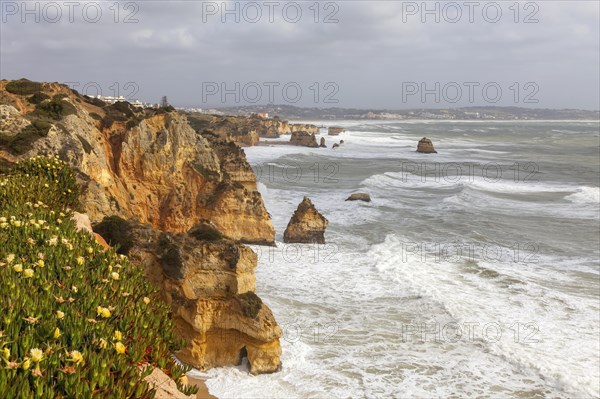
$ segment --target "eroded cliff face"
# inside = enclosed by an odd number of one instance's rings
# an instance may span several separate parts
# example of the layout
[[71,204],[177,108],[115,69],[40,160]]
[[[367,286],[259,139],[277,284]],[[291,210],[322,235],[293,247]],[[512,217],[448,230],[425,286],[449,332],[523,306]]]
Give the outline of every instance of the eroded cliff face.
[[[310,147],[316,148],[320,146],[317,142],[315,134],[304,131],[298,131],[292,133],[290,140],[290,144],[294,145]],[[322,142],[323,146],[325,146],[323,140]]]
[[[248,357],[252,373],[274,372],[280,368],[280,330],[270,309],[254,294],[256,254],[238,241],[266,244],[274,243],[273,223],[256,188],[256,179],[242,151],[237,145],[210,134],[200,135],[188,125],[186,117],[168,110],[136,110],[123,102],[110,106],[79,95],[62,85],[43,83],[36,94],[17,94],[6,91],[6,81],[0,81],[0,153],[0,160],[10,163],[37,155],[59,155],[78,171],[83,190],[82,199],[83,209],[110,244],[126,247],[131,259],[145,268],[147,276],[161,291],[165,300],[172,305],[178,333],[189,343],[178,355],[183,361],[201,369],[239,364],[243,355]],[[128,238],[127,242],[113,242],[111,232],[123,232],[125,225]],[[106,227],[106,216],[120,217],[123,223]]]
[[278,119],[264,119],[252,117],[213,115],[195,113],[187,116],[191,126],[200,133],[208,131],[213,133],[225,140],[232,141],[243,146],[249,146],[256,145],[261,137],[270,138],[278,138],[280,135],[291,134],[295,132],[304,131],[315,134],[319,134],[319,129],[317,126],[308,124],[292,124],[287,121]]
[[189,345],[176,354],[179,359],[202,370],[214,367],[240,364],[243,357],[247,356],[251,373],[256,374],[279,371],[281,350],[279,340],[282,333],[270,309],[255,295],[255,270],[257,255],[250,249],[233,241],[214,236],[213,229],[206,224],[187,233],[161,233],[149,226],[138,223],[130,223],[124,228],[133,246],[127,251],[130,259],[144,266],[147,277],[160,288],[165,300],[172,305],[177,334],[185,339]]
[[[64,96],[63,100],[75,107],[76,112],[56,120],[50,119],[52,126],[45,136],[40,137],[17,156],[10,154],[10,148],[4,148],[8,160],[12,161],[41,154],[57,154],[81,171],[85,186],[83,204],[93,222],[98,222],[106,215],[117,215],[138,220],[162,230],[178,232],[186,231],[203,219],[212,220],[223,233],[233,239],[251,243],[274,243],[274,230],[271,219],[257,190],[255,178],[243,152],[237,148],[232,155],[228,152],[233,147],[228,147],[216,137],[205,137],[196,133],[189,125],[186,118],[176,112],[135,113],[125,109],[123,116],[111,107],[100,107],[73,93],[67,87],[56,84],[44,84],[43,92],[50,96]],[[0,112],[9,115],[13,133],[20,126],[29,124],[30,115],[35,115],[36,111],[23,97],[6,92],[1,82],[2,95],[12,101],[13,105],[0,105]]]

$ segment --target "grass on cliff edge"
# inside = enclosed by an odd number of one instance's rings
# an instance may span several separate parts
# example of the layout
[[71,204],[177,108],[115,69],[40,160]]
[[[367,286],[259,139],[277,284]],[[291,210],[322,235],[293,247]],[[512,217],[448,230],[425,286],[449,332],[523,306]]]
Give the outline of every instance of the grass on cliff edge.
[[[72,219],[70,208],[76,206],[78,195],[73,171],[59,159],[37,157],[20,163],[7,174],[0,176],[0,330],[0,398],[154,398],[155,392],[144,379],[153,367],[142,368],[147,365],[159,367],[177,381],[188,370],[175,364],[171,355],[176,348],[169,308],[159,300],[156,292],[144,278],[142,270],[129,264],[127,258],[118,255],[112,250],[104,251],[87,232],[78,232]],[[179,387],[189,395],[198,389]]]

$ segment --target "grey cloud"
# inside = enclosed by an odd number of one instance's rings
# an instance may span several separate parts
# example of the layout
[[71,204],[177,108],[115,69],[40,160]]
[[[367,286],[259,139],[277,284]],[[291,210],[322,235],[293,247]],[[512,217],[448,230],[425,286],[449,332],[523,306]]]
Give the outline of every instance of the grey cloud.
[[[265,14],[259,23],[233,22],[222,23],[218,16],[210,16],[203,23],[201,2],[185,1],[138,1],[139,11],[135,16],[140,23],[113,23],[109,3],[103,3],[103,19],[94,24],[79,20],[73,24],[63,20],[59,23],[22,23],[13,16],[1,25],[0,77],[10,79],[24,76],[35,80],[97,82],[106,90],[114,83],[136,82],[140,88],[138,95],[142,100],[154,101],[166,93],[173,103],[184,105],[221,105],[217,99],[215,104],[202,104],[202,82],[226,82],[231,86],[236,82],[299,82],[305,93],[297,105],[330,106],[321,102],[315,104],[309,87],[315,82],[335,82],[339,87],[339,106],[397,108],[453,106],[449,103],[421,102],[416,97],[403,103],[401,93],[403,82],[488,82],[499,82],[505,90],[514,82],[539,84],[539,104],[516,104],[526,106],[599,108],[600,24],[598,3],[583,1],[537,2],[539,24],[514,23],[506,2],[500,3],[506,13],[498,24],[487,23],[477,14],[474,24],[463,19],[457,24],[428,22],[423,24],[417,15],[402,21],[402,2],[372,1],[335,2],[339,8],[336,24],[314,23],[309,7],[313,2],[301,3],[304,13],[300,23],[287,23],[278,12],[275,23],[269,23]],[[498,105],[515,105],[507,94]],[[119,17],[123,18],[128,12],[121,9]]]

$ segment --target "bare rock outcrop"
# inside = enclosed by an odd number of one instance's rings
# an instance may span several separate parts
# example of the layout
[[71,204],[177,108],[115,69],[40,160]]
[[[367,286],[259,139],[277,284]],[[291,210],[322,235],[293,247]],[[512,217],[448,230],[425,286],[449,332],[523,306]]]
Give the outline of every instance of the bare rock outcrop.
[[358,201],[371,202],[371,199],[369,194],[367,193],[354,193],[350,195],[345,201]]
[[294,213],[284,233],[284,243],[313,243],[324,244],[325,240],[324,233],[329,222],[323,215],[318,212],[309,198],[305,196]]
[[186,233],[169,233],[157,231],[150,226],[112,217],[106,219],[94,228],[105,235],[110,244],[123,249],[132,261],[143,266],[148,279],[159,288],[164,300],[172,306],[177,334],[186,340],[187,346],[176,354],[180,360],[202,370],[214,367],[240,364],[243,357],[248,356],[251,374],[277,372],[281,365],[279,358],[281,351],[279,340],[281,331],[271,311],[254,292],[256,279],[254,273],[257,263],[257,256],[250,248],[224,237],[211,222],[204,221]]
[[303,146],[315,148],[319,147],[314,133],[310,133],[305,131],[299,131],[297,132],[293,132],[290,139],[290,144],[299,146]]
[[[70,114],[46,121],[51,127],[47,133],[36,138],[21,153],[4,158],[12,161],[37,155],[56,154],[80,171],[84,189],[82,203],[92,222],[97,222],[107,215],[118,215],[127,219],[132,218],[151,225],[161,230],[179,232],[188,230],[202,219],[211,219],[227,237],[249,243],[274,243],[274,230],[272,221],[256,188],[256,179],[242,151],[229,146],[216,137],[207,137],[197,134],[189,125],[185,116],[169,110],[152,110],[140,111],[125,103],[103,105],[75,93],[64,85],[43,83],[43,91],[50,99],[60,95],[61,103],[73,110]],[[0,82],[1,94],[18,106],[21,119],[25,121],[33,118],[35,107],[19,96],[5,91],[5,82]],[[0,111],[10,113],[12,120],[18,119],[10,105],[0,105]],[[10,154],[10,148],[1,148]]]
[[326,142],[324,137],[321,137],[319,147],[324,148],[328,147],[326,146]]
[[[270,309],[254,294],[256,255],[239,241],[272,245],[274,241],[274,227],[256,186],[256,179],[242,151],[237,145],[212,134],[198,134],[187,122],[186,117],[168,108],[139,110],[125,102],[108,105],[98,100],[83,96],[58,83],[41,83],[35,99],[6,91],[6,81],[0,81],[0,112],[10,116],[14,134],[10,137],[0,136],[0,162],[12,163],[35,155],[57,155],[74,167],[83,188],[81,203],[96,232],[146,270],[147,278],[160,288],[165,301],[171,304],[178,334],[189,344],[178,355],[181,360],[201,369],[240,363],[242,357],[247,355],[253,374],[278,371],[280,365],[280,329]],[[89,223],[82,217],[82,223],[89,231]]]
[[255,117],[248,117],[229,115],[214,115],[193,113],[188,115],[188,120],[191,126],[199,133],[211,132],[228,141],[232,141],[239,145],[246,146],[251,146],[256,145],[261,137],[270,138],[277,138],[285,134],[290,134],[296,131],[305,131],[317,134],[319,130],[318,126],[307,124],[293,124],[287,121],[274,118],[272,119],[266,119]]
[[417,148],[417,152],[422,153],[437,153],[437,152],[434,148],[432,142],[429,138],[423,137],[419,142]]
[[346,131],[345,130],[345,129],[341,127],[329,127],[328,130],[328,135],[332,136],[336,136]]

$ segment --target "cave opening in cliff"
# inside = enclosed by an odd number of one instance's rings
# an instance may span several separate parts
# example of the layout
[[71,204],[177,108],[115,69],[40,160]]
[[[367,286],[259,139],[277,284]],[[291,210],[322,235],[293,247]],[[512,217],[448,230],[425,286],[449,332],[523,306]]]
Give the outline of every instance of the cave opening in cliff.
[[239,356],[239,363],[237,364],[242,364],[244,359],[248,357],[248,355],[246,347],[245,346],[241,348]]

